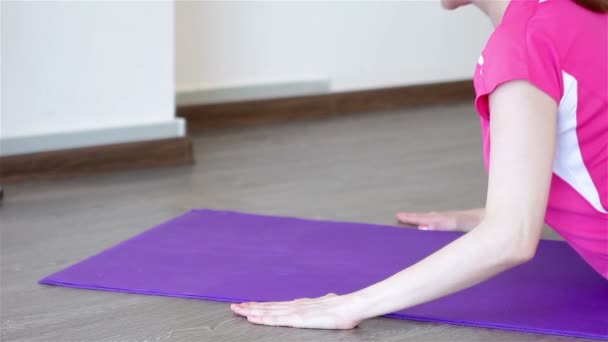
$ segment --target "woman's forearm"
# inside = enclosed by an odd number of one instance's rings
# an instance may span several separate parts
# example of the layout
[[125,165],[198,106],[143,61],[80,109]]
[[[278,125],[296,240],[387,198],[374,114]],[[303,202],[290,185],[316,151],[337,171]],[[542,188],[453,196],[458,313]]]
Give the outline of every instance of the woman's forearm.
[[392,276],[386,280],[354,293],[347,295],[352,306],[353,313],[360,319],[365,319],[398,311],[450,294],[474,285],[512,267],[530,259],[533,252],[521,248],[514,241],[521,240],[511,234],[505,234],[505,231],[518,231],[519,229],[506,230],[483,221],[477,228],[446,246],[442,249],[412,266]]

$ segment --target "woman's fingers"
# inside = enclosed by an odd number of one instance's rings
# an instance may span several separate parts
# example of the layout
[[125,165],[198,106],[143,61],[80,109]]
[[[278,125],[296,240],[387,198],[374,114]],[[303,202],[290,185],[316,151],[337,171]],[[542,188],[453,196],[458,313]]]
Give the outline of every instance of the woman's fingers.
[[315,298],[301,298],[294,300],[290,301],[276,302],[247,302],[235,304],[232,304],[232,307],[248,307],[267,308],[271,308],[276,309],[290,306],[296,303],[313,303],[326,300],[338,296],[334,293],[329,293],[324,296]]
[[327,300],[337,295],[327,295],[316,299],[300,299],[289,302],[263,303],[256,303],[254,304],[250,303],[232,304],[231,309],[237,313],[250,314],[257,316],[262,314],[281,313],[286,313],[296,307],[313,306],[321,304]]
[[401,212],[397,214],[397,218],[400,223],[408,225],[414,225],[423,230],[458,230],[458,218],[463,215],[458,212],[439,212],[419,213]]
[[236,312],[243,313],[268,312],[273,311],[286,311],[290,307],[288,303],[280,303],[250,303],[232,304],[231,309]]
[[235,312],[241,315],[246,316],[252,315],[253,316],[280,315],[290,314],[293,310],[299,306],[308,305],[310,300],[306,299],[298,300],[290,302],[256,303],[252,303],[232,304],[231,309]]
[[280,326],[297,327],[294,317],[289,315],[277,316],[255,316],[247,316],[248,321],[252,323],[257,324],[271,326]]
[[303,298],[287,302],[264,302],[266,303],[249,302],[231,305],[231,310],[240,315],[249,317],[250,316],[261,318],[269,316],[281,316],[293,314],[294,310],[310,307],[315,307],[321,305],[338,295],[331,293],[321,297],[312,299],[308,298]]
[[286,308],[280,309],[272,309],[250,308],[246,308],[234,307],[233,310],[236,313],[245,316],[265,316],[284,315],[288,314],[292,312],[292,310]]
[[485,211],[482,207],[477,209],[450,211],[422,213],[404,212],[397,213],[397,218],[398,222],[407,225],[416,225],[419,229],[424,230],[460,231],[467,232],[469,231],[479,224],[483,218]]
[[435,226],[441,218],[435,213],[415,213],[401,212],[397,214],[397,219],[400,223],[405,224],[413,224],[420,227],[420,226],[427,227],[431,226]]

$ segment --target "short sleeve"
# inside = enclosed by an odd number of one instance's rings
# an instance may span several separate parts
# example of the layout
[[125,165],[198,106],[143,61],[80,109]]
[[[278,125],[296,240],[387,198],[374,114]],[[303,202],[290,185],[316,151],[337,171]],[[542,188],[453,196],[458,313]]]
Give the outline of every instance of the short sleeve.
[[555,100],[558,105],[563,93],[563,87],[562,70],[559,56],[554,43],[549,35],[534,27],[534,22],[530,22],[526,30],[518,34],[507,32],[501,32],[488,42],[483,57],[484,65],[478,66],[476,73],[476,88],[477,92],[475,104],[478,111],[481,116],[489,120],[490,113],[488,99],[490,94],[500,85],[509,81],[524,80],[529,82]]
[[559,56],[554,43],[551,38],[544,32],[531,28],[527,37],[527,61],[529,77],[529,81],[545,93],[553,98],[559,106],[563,94],[563,84],[562,69]]

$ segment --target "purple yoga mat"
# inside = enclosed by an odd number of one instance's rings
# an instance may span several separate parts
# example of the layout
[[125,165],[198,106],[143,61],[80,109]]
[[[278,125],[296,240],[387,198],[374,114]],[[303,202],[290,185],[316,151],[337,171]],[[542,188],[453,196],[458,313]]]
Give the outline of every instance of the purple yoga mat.
[[[236,302],[247,301],[271,301],[320,296],[330,292],[342,294],[357,290],[383,279],[420,260],[458,237],[461,233],[424,231],[366,224],[318,221],[207,210],[194,210],[147,231],[101,253],[41,280],[41,283],[80,288]],[[595,272],[564,242],[541,241],[535,258],[530,262],[506,272],[480,285],[438,300],[389,315],[394,318],[436,322],[608,340],[608,282]]]

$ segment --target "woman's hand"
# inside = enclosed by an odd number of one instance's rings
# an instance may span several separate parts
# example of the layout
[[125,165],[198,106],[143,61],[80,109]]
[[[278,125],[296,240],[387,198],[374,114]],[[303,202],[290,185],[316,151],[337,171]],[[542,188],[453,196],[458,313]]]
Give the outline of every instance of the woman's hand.
[[433,212],[423,213],[400,212],[396,215],[399,223],[413,225],[417,226],[421,230],[461,231],[467,232],[480,224],[483,218],[485,210],[484,208],[475,209],[456,211]]
[[346,296],[339,296],[335,294],[329,294],[322,297],[311,299],[307,298],[286,302],[275,302],[259,303],[253,302],[238,304],[232,304],[231,309],[238,314],[247,317],[248,321],[257,324],[273,326],[281,326],[301,328],[332,329],[351,329],[356,327],[362,319],[357,317],[352,307],[352,300]]

